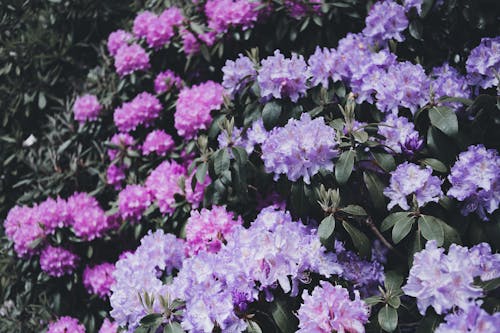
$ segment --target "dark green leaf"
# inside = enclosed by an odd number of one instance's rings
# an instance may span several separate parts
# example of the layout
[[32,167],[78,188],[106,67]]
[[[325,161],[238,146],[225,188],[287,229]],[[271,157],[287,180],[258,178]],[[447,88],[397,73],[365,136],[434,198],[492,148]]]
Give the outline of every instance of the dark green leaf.
[[225,171],[229,169],[230,163],[230,157],[228,151],[225,149],[221,149],[215,153],[214,156],[214,171],[216,175],[220,175]]
[[363,299],[364,302],[370,306],[372,306],[382,302],[383,300],[381,296],[373,296]]
[[363,216],[367,216],[367,214],[364,208],[360,206],[356,205],[349,205],[341,209],[340,210],[351,215]]
[[429,117],[431,124],[440,130],[444,133],[450,136],[455,136],[458,132],[458,120],[456,115],[454,111],[449,107],[443,106],[438,107],[434,107],[429,110]]
[[260,327],[256,322],[251,320],[247,320],[247,326],[248,324],[246,331],[248,333],[263,333],[262,329]]
[[429,166],[435,171],[442,173],[446,173],[448,170],[448,169],[445,164],[438,160],[433,158],[426,158],[419,161],[422,165]]
[[392,332],[396,329],[398,322],[398,315],[397,310],[393,308],[388,305],[386,305],[378,311],[378,320],[380,327],[384,330],[388,332]]
[[395,295],[390,297],[389,298],[387,301],[388,304],[392,307],[396,309],[401,305],[401,300],[399,295]]
[[497,289],[500,288],[500,277],[491,280],[485,281],[481,281],[474,284],[482,288],[485,292],[489,292]]
[[396,168],[396,164],[394,158],[391,154],[386,153],[372,152],[372,154],[376,161],[384,171],[388,172],[392,171]]
[[409,233],[415,221],[414,217],[409,219],[399,219],[394,226],[392,230],[392,236],[393,242],[397,244],[398,243],[409,234]]
[[342,153],[339,158],[335,166],[335,176],[338,183],[342,185],[346,183],[349,178],[351,174],[353,169],[356,152],[353,150],[349,150]]
[[271,304],[270,308],[272,317],[278,327],[282,333],[292,333],[297,330],[298,322],[297,317],[291,313],[287,306],[287,302],[282,299],[275,299],[275,301]]
[[165,325],[163,332],[164,333],[185,333],[180,324],[176,322],[172,322]]
[[196,170],[196,179],[199,184],[203,184],[204,181],[207,174],[208,168],[208,163],[204,163],[206,162],[199,164]]
[[333,216],[334,215],[329,215],[322,220],[318,228],[318,234],[320,238],[320,240],[322,244],[326,244],[328,240],[333,234],[335,227],[335,220]]
[[233,155],[238,163],[239,164],[243,166],[244,165],[248,162],[248,155],[245,149],[240,147],[233,147],[232,149]]
[[163,318],[162,314],[157,313],[153,313],[145,316],[140,320],[141,325],[143,325],[149,327],[150,327],[161,324],[162,320],[163,322]]
[[421,22],[418,20],[413,20],[410,24],[409,29],[410,35],[414,38],[418,40],[423,40],[422,35],[423,31],[423,27]]
[[282,111],[282,109],[281,105],[276,102],[272,101],[272,102],[267,103],[264,107],[262,111],[262,115],[264,126],[267,130],[271,130],[277,123]]
[[383,232],[388,230],[394,226],[399,220],[407,220],[412,219],[408,212],[398,212],[391,214],[384,219],[381,224],[381,231]]
[[363,178],[373,203],[376,208],[381,209],[385,209],[385,198],[383,195],[383,191],[385,187],[384,185],[376,175],[376,174],[372,172],[367,171],[363,173]]
[[426,215],[421,215],[418,220],[418,224],[422,235],[425,239],[430,240],[436,240],[438,246],[442,246],[444,241],[444,231],[441,225],[435,217]]
[[394,271],[389,271],[385,273],[384,283],[385,289],[388,291],[398,291],[401,287],[404,281],[404,279],[402,275]]
[[44,109],[47,103],[45,95],[43,92],[40,92],[38,96],[38,107],[42,110]]
[[343,226],[350,236],[352,240],[354,245],[358,250],[361,256],[365,257],[369,257],[371,249],[371,244],[367,236],[355,227],[343,220],[342,224]]

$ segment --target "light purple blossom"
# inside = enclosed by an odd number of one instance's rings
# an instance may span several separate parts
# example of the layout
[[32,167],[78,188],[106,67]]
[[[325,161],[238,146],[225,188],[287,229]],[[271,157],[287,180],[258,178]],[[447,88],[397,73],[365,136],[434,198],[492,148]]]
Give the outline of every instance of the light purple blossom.
[[[435,79],[431,83],[432,91],[436,100],[445,96],[449,97],[470,98],[471,95],[471,91],[467,83],[466,78],[460,75],[457,70],[445,63],[444,65],[434,68],[431,76]],[[461,103],[446,102],[441,104],[451,107],[456,110],[461,107]]]
[[380,1],[375,3],[370,10],[366,19],[366,26],[363,32],[364,35],[370,38],[375,42],[383,42],[392,39],[401,42],[405,39],[401,33],[408,27],[408,21],[404,7],[391,0],[386,0],[384,1]]
[[95,95],[85,94],[87,95],[80,96],[76,99],[73,107],[73,111],[75,120],[82,124],[88,121],[93,121],[97,120],[100,112],[101,112],[102,108],[96,96]]
[[123,182],[126,178],[125,170],[126,170],[124,166],[120,166],[115,164],[111,164],[107,169],[106,174],[106,182],[107,184],[112,186],[117,190],[121,189],[123,184]]
[[113,273],[115,269],[114,264],[108,263],[103,263],[92,267],[87,265],[83,273],[83,283],[89,294],[95,294],[104,299],[110,296],[111,292],[111,285],[116,281],[113,277]]
[[500,75],[500,36],[493,38],[483,38],[479,46],[478,46],[472,50],[466,62],[466,69],[468,74],[467,78],[470,85],[477,85],[483,88],[487,88],[495,86],[498,86],[499,83],[496,75]]
[[142,151],[143,155],[148,155],[154,153],[160,156],[165,156],[167,152],[171,151],[175,144],[171,136],[162,130],[154,130],[147,135],[142,146]]
[[124,76],[132,73],[139,70],[145,70],[150,69],[149,56],[143,48],[139,45],[134,43],[130,45],[124,45],[117,50],[115,57],[115,67],[117,72],[120,76]]
[[388,114],[382,124],[378,128],[378,133],[386,138],[382,140],[381,143],[388,147],[390,152],[400,154],[407,151],[416,152],[424,142],[420,138],[419,133],[414,128],[414,124],[404,117],[398,117],[393,114]]
[[118,328],[119,330],[118,324],[115,322],[110,321],[107,317],[102,324],[100,328],[98,333],[118,333]]
[[68,212],[70,213],[70,219],[69,223],[75,235],[85,240],[92,240],[102,236],[109,228],[108,220],[103,209],[99,205],[98,201],[93,197],[86,193],[75,192],[73,195],[68,198],[67,203]]
[[115,124],[120,131],[126,132],[134,130],[140,125],[149,126],[153,120],[154,120],[159,116],[160,112],[163,108],[158,99],[150,93],[144,92],[139,94],[130,102],[125,103],[120,107],[116,109],[113,116]]
[[154,88],[156,93],[159,94],[164,93],[169,91],[173,88],[180,89],[184,86],[181,78],[174,73],[174,72],[170,70],[165,71],[161,72],[156,76],[154,83]]
[[107,47],[109,52],[112,56],[116,56],[116,55],[118,51],[122,46],[126,45],[133,40],[133,36],[130,33],[120,29],[111,33],[108,38],[107,45]]
[[320,16],[321,12],[321,6],[322,0],[284,0],[284,4],[290,15],[292,17],[296,19],[300,19],[308,14],[311,15],[315,14]]
[[85,327],[81,324],[79,322],[76,318],[73,318],[68,316],[64,316],[59,318],[56,322],[52,322],[48,327],[47,333],[86,333]]
[[257,72],[254,67],[253,62],[248,58],[239,53],[239,57],[235,60],[227,60],[225,64],[222,68],[223,76],[223,80],[222,85],[226,90],[229,94],[234,96],[237,92],[249,82],[255,79]]
[[324,281],[320,281],[320,285],[313,290],[310,296],[306,290],[302,293],[303,303],[299,309],[297,315],[299,319],[299,328],[298,333],[317,333],[338,332],[365,333],[364,324],[368,321],[369,313],[369,307],[360,299],[359,292],[354,291],[354,300],[351,300],[348,290],[338,285],[334,287],[331,283]]
[[445,318],[445,322],[440,324],[434,333],[466,333],[470,332],[479,333],[497,333],[500,326],[500,313],[496,312],[490,315],[477,304],[469,304],[466,309],[456,311],[456,312],[448,314]]
[[488,251],[489,247],[481,250],[482,244],[470,249],[454,244],[450,246],[448,254],[444,254],[444,249],[437,247],[436,241],[427,241],[425,249],[415,254],[412,268],[406,285],[402,288],[406,295],[417,298],[417,305],[421,315],[425,314],[428,307],[432,306],[437,314],[442,314],[453,307],[456,306],[462,309],[467,309],[472,301],[482,296],[481,288],[473,284],[475,277],[483,275],[486,271],[490,277],[498,277],[499,271],[498,267],[491,274],[491,269],[483,264],[493,259],[498,264],[498,255],[493,255]]
[[332,171],[334,165],[332,159],[337,156],[338,152],[336,148],[335,133],[334,129],[326,125],[322,117],[312,120],[309,114],[303,113],[300,120],[290,119],[286,126],[274,128],[270,133],[269,137],[262,145],[262,157],[267,172],[273,172],[276,180],[280,174],[285,174],[290,181],[295,181],[301,177],[303,177],[305,183],[310,184],[310,178],[314,175],[322,168],[326,170]]
[[148,45],[152,48],[158,49],[163,46],[169,43],[175,33],[174,27],[181,25],[184,18],[182,14],[181,10],[175,7],[170,7],[162,12],[159,16],[153,16],[155,17],[148,16],[146,17],[147,21],[147,27],[146,38]]
[[412,163],[405,162],[399,165],[391,174],[390,184],[388,188],[384,189],[384,195],[388,197],[390,201],[387,207],[389,210],[398,204],[403,210],[409,210],[410,208],[408,201],[409,196],[414,195],[419,207],[423,207],[427,202],[437,202],[442,195],[441,187],[442,181],[437,177],[432,175],[432,169],[429,167],[424,168]]
[[261,96],[264,98],[275,98],[280,99],[288,97],[295,103],[302,96],[306,96],[307,85],[307,81],[310,75],[306,63],[302,55],[292,54],[292,58],[286,58],[281,54],[279,50],[275,50],[274,55],[268,57],[261,62],[262,66],[258,72],[257,80],[260,87]]
[[134,222],[140,220],[142,215],[147,208],[152,204],[152,199],[150,191],[146,187],[139,185],[128,185],[118,194],[118,205],[119,211],[123,219],[130,219]]
[[133,32],[136,37],[141,38],[146,38],[148,31],[148,29],[151,24],[157,17],[155,14],[149,11],[145,11],[140,13],[135,17],[133,25]]
[[452,167],[448,179],[452,185],[446,194],[464,203],[463,207],[461,211],[462,215],[467,215],[472,212],[476,211],[483,220],[488,220],[486,213],[492,213],[498,208],[500,201],[500,157],[495,149],[487,149],[482,145],[469,146],[467,151],[460,153],[456,162]]
[[404,1],[403,5],[406,12],[408,12],[411,10],[409,9],[415,8],[418,14],[420,15],[422,11],[422,8],[423,0],[404,0]]
[[49,245],[43,249],[40,255],[40,266],[42,270],[50,276],[55,277],[60,277],[67,274],[71,274],[77,266],[79,260],[78,256],[73,253],[72,252],[61,247],[55,247]]
[[227,31],[231,27],[241,27],[245,30],[253,26],[258,18],[258,13],[257,8],[260,3],[256,1],[242,0],[208,0],[203,8],[208,21],[208,27],[217,33],[222,33]]

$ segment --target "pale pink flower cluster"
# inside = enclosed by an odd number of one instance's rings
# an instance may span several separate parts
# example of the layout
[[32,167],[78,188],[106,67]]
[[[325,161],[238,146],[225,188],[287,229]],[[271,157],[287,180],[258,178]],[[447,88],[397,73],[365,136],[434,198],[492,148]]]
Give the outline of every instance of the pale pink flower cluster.
[[171,151],[175,144],[175,143],[171,136],[162,130],[154,130],[147,135],[144,142],[142,146],[142,151],[143,155],[148,155],[154,153],[160,156],[165,156],[167,152]]
[[111,290],[110,292],[111,286],[115,281],[113,274],[115,268],[114,264],[110,263],[104,263],[91,267],[87,266],[83,273],[83,283],[85,287],[90,294],[95,294],[104,299],[110,296]]
[[76,98],[73,108],[74,117],[76,121],[78,121],[81,125],[87,121],[93,121],[97,120],[99,114],[103,107],[99,103],[98,98],[94,95],[87,94]]
[[116,51],[115,60],[114,64],[117,72],[120,76],[124,76],[132,73],[139,70],[146,70],[150,68],[149,56],[143,48],[138,44],[135,43],[130,45],[124,45]]
[[163,108],[158,99],[150,93],[144,92],[138,95],[130,102],[125,103],[114,111],[114,120],[115,124],[120,131],[128,132],[136,129],[140,125],[149,126],[151,122],[159,116],[160,112]]
[[128,185],[119,193],[118,200],[118,205],[119,211],[123,219],[130,219],[133,221],[139,221],[144,211],[150,206],[152,202],[152,198],[150,192],[146,187],[139,185]]

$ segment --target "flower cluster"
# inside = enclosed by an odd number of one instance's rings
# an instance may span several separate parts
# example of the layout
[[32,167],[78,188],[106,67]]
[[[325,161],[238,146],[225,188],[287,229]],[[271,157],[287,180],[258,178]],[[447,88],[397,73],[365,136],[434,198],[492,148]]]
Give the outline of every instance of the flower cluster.
[[363,31],[364,35],[372,39],[375,43],[382,42],[392,39],[394,39],[400,42],[404,40],[404,36],[401,34],[408,26],[409,21],[406,16],[406,12],[404,7],[391,0],[382,1],[376,2],[371,9],[366,19],[366,26]]
[[227,211],[224,207],[214,206],[210,210],[203,208],[200,212],[196,211],[192,211],[190,217],[187,222],[186,229],[186,246],[188,255],[195,255],[201,251],[213,252],[215,253],[219,251],[225,241],[226,238],[235,231],[236,226],[241,225],[242,221],[239,216],[236,220],[233,213]]
[[78,320],[69,316],[65,316],[60,318],[55,322],[49,324],[48,328],[47,333],[66,333],[70,332],[75,333],[85,333],[86,331],[84,326],[78,322]]
[[286,8],[289,12],[292,17],[296,19],[300,19],[309,13],[316,14],[321,14],[321,0],[284,0],[284,4]]
[[298,311],[299,325],[299,330],[296,332],[305,333],[344,332],[360,333],[364,332],[364,325],[368,320],[369,312],[369,308],[360,298],[359,293],[355,291],[354,296],[354,301],[350,299],[348,290],[340,286],[335,286],[325,281],[321,281],[319,286],[314,289],[310,296],[307,291],[303,292],[302,297],[304,302]]
[[149,191],[146,187],[138,185],[128,185],[118,194],[118,208],[121,215],[123,219],[130,219],[133,221],[139,221],[144,211],[151,205],[152,201],[151,195]]
[[470,85],[477,85],[483,88],[488,88],[494,86],[498,86],[499,84],[497,75],[500,75],[500,36],[493,38],[483,38],[479,46],[478,46],[472,50],[466,62],[466,69],[468,74],[467,78]]
[[91,267],[87,266],[83,273],[83,283],[89,294],[95,294],[104,299],[110,295],[111,286],[115,281],[112,275],[115,269],[114,264],[108,263],[104,263]]
[[203,8],[208,21],[208,27],[217,33],[222,33],[227,31],[231,27],[241,27],[245,30],[253,26],[256,21],[257,21],[259,13],[257,9],[260,3],[258,1],[240,0],[208,0]]
[[206,129],[212,120],[211,111],[220,109],[223,103],[223,96],[224,88],[219,84],[212,81],[207,82],[188,88],[181,89],[176,105],[176,111],[174,116],[175,126],[179,135],[187,139],[194,137],[199,130]]
[[96,96],[88,94],[81,96],[76,99],[73,108],[74,116],[75,120],[82,124],[88,121],[93,121],[97,120],[99,114],[102,108]]
[[402,209],[407,210],[411,209],[408,203],[408,196],[413,195],[419,207],[423,207],[427,202],[437,202],[442,195],[441,187],[442,181],[437,177],[432,175],[432,170],[430,167],[424,168],[412,163],[405,162],[401,164],[391,173],[391,177],[389,187],[385,189],[383,193],[391,200],[387,206],[389,210],[398,204]]
[[103,322],[100,328],[98,333],[118,333],[118,328],[119,330],[118,324],[115,322],[111,322],[107,317]]
[[310,178],[314,175],[321,169],[332,171],[334,165],[332,159],[338,155],[336,148],[335,133],[334,129],[326,125],[322,117],[312,120],[309,114],[304,113],[299,120],[291,119],[286,126],[279,128],[274,128],[270,133],[268,138],[262,145],[262,157],[267,172],[273,172],[276,178],[281,174],[286,174],[289,180],[295,181],[301,177],[303,177],[305,183],[310,183]]
[[461,211],[462,215],[467,215],[472,212],[476,211],[483,220],[488,220],[486,213],[492,213],[498,208],[500,201],[500,157],[495,149],[487,149],[482,145],[477,145],[473,146],[469,146],[468,150],[459,154],[458,159],[451,169],[450,175],[447,177],[452,185],[447,194],[465,203]]
[[[181,10],[175,7],[170,7],[157,16],[153,14],[146,14],[146,20],[144,20],[148,25],[143,29],[146,30],[145,37],[149,47],[157,49],[169,43],[175,33],[174,28],[180,26],[184,19]],[[141,30],[139,23],[137,29]],[[135,23],[133,28],[136,28]],[[139,20],[138,23],[142,21]]]
[[471,302],[483,295],[482,289],[473,284],[475,277],[479,277],[483,280],[490,280],[500,276],[500,254],[492,254],[488,244],[482,243],[469,249],[455,244],[451,245],[447,254],[444,253],[444,249],[437,246],[435,241],[428,241],[424,250],[415,254],[412,268],[406,285],[402,288],[405,294],[416,298],[419,311],[424,314],[429,306],[433,307],[437,314],[442,314],[456,305],[462,309],[467,309]]
[[445,322],[439,325],[434,333],[446,333],[467,332],[490,333],[496,333],[500,325],[500,313],[498,312],[491,315],[482,309],[476,304],[470,304],[466,309],[457,311],[458,312],[448,314],[445,318]]
[[67,203],[68,211],[70,215],[70,220],[69,224],[72,228],[75,235],[85,240],[92,240],[101,236],[111,227],[103,209],[99,205],[98,201],[93,197],[85,193],[80,193],[76,192],[72,196],[68,198]]
[[[184,258],[184,241],[170,234],[165,234],[160,230],[153,233],[150,233],[141,240],[141,244],[134,253],[127,253],[117,262],[113,276],[116,282],[111,287],[112,294],[110,298],[110,302],[112,307],[111,316],[115,319],[117,324],[122,327],[128,327],[128,332],[132,332],[138,325],[141,318],[147,314],[146,309],[142,306],[140,297],[144,297],[145,293],[152,295],[156,295],[160,294],[164,287],[160,278],[163,271],[169,276],[173,269],[178,269],[182,266],[182,262]],[[154,304],[156,311],[160,311],[160,306],[159,301],[156,297]]]
[[175,199],[174,195],[183,193],[180,185],[181,178],[185,179],[186,171],[184,167],[175,162],[163,161],[158,167],[154,169],[148,177],[145,184],[147,188],[157,203],[161,212],[164,213],[172,213],[174,210]]
[[120,76],[124,76],[132,73],[139,70],[146,70],[150,68],[149,56],[143,48],[139,45],[134,43],[130,45],[124,45],[119,48],[116,53],[114,60],[115,67],[117,72]]
[[130,148],[134,147],[135,141],[133,137],[130,134],[126,133],[117,133],[110,139],[110,143],[118,147],[120,149],[110,148],[107,150],[108,156],[110,160],[114,160],[117,157],[120,150],[125,150],[125,149],[130,147]]
[[50,276],[55,277],[60,277],[64,275],[69,274],[73,272],[77,265],[79,260],[78,256],[73,253],[72,252],[61,247],[55,247],[50,245],[43,249],[40,255],[40,268]]
[[123,30],[118,30],[113,32],[109,35],[107,43],[107,47],[109,52],[112,56],[116,56],[118,52],[118,51],[121,47],[126,45],[133,40],[133,36],[130,33]]
[[160,156],[165,156],[167,152],[168,152],[174,147],[175,143],[172,138],[169,134],[162,130],[154,130],[147,135],[142,146],[142,152],[144,155],[148,155],[154,152],[155,153]]
[[164,71],[159,73],[156,77],[154,83],[154,89],[157,94],[161,94],[169,91],[173,88],[180,89],[184,86],[181,78],[174,73],[173,71],[169,70]]
[[289,59],[284,57],[277,49],[273,55],[266,58],[261,61],[261,67],[258,72],[257,81],[259,85],[262,98],[275,98],[279,99],[289,97],[293,102],[297,102],[298,98],[306,94],[307,86],[307,81],[309,77],[309,73],[308,68],[303,56],[295,54]]
[[404,117],[398,117],[393,114],[388,114],[382,125],[378,127],[378,134],[382,135],[385,139],[380,142],[385,145],[390,151],[398,154],[405,153],[411,156],[421,148],[423,144],[423,140],[421,139],[419,134],[414,128],[414,124]]
[[222,67],[223,77],[222,85],[230,95],[234,96],[237,92],[249,82],[255,79],[257,72],[254,67],[252,60],[240,54],[236,60],[227,60],[224,66]]
[[[447,64],[442,65],[442,66],[434,68],[431,76],[434,78],[431,84],[432,93],[434,94],[434,98],[437,99],[444,97],[450,97],[469,98],[471,94],[466,78],[459,74],[457,70]],[[456,110],[460,108],[460,103],[443,103],[444,105],[448,105]]]
[[155,119],[159,116],[160,112],[163,108],[158,99],[154,96],[146,92],[143,92],[135,97],[131,102],[124,103],[121,107],[117,108],[114,113],[114,120],[115,124],[120,131],[128,132],[129,131],[135,130],[138,125],[143,125],[148,126]]

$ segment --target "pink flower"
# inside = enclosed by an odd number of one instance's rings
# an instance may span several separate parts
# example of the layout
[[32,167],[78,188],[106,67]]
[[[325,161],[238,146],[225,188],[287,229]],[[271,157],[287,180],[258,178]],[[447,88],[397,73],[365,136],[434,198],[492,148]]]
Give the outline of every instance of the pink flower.
[[72,252],[61,247],[54,247],[49,245],[41,252],[40,259],[40,265],[41,269],[49,275],[53,277],[60,277],[64,275],[72,273],[76,267],[79,260],[78,256],[72,253]]
[[142,125],[149,126],[151,122],[159,116],[160,112],[163,108],[158,99],[150,93],[144,92],[135,97],[131,102],[124,103],[121,107],[117,108],[114,113],[114,121],[119,130],[125,132],[135,130],[137,126]]
[[143,48],[139,45],[134,43],[130,45],[124,45],[119,48],[115,56],[115,67],[117,72],[120,76],[124,76],[132,73],[138,70],[145,70],[150,68],[149,56]]
[[84,271],[83,276],[83,283],[89,294],[95,294],[104,299],[109,296],[111,292],[110,290],[111,286],[115,281],[112,275],[115,269],[114,264],[108,263],[103,263],[93,267],[87,266]]
[[155,153],[160,156],[165,156],[167,152],[171,151],[175,144],[171,136],[162,130],[154,130],[147,135],[145,140],[142,146],[142,151],[143,155],[148,155],[154,152]]
[[118,203],[119,211],[123,219],[129,218],[136,221],[140,219],[143,213],[151,204],[152,199],[150,193],[148,189],[142,186],[138,185],[127,185],[124,190],[119,193],[118,199]]
[[65,316],[58,319],[57,321],[50,324],[46,333],[85,333],[86,331],[84,326],[78,322],[78,320],[69,316]]
[[114,322],[112,322],[107,318],[106,318],[103,323],[98,333],[117,333],[119,328],[118,323]]
[[154,84],[155,93],[160,94],[168,91],[174,87],[177,89],[181,89],[183,85],[181,78],[177,76],[174,72],[170,70],[166,70],[166,71],[159,73],[155,79]]
[[141,38],[145,38],[147,35],[148,27],[150,26],[151,22],[155,20],[157,18],[155,14],[151,12],[147,11],[138,14],[134,20],[133,27],[133,32],[136,37]]
[[152,194],[158,205],[160,210],[163,214],[168,213],[173,213],[175,209],[174,207],[175,201],[174,194],[181,194],[182,190],[179,185],[180,180],[185,177],[186,172],[185,168],[174,161],[171,162],[165,161],[155,169],[150,174],[146,181],[146,186]]
[[102,108],[96,96],[88,94],[76,98],[73,108],[74,116],[75,120],[82,124],[88,121],[93,121],[97,120],[99,114]]
[[107,45],[109,53],[113,56],[115,56],[120,48],[125,45],[128,45],[129,42],[132,41],[133,37],[130,33],[123,30],[118,30],[111,33],[108,38]]

